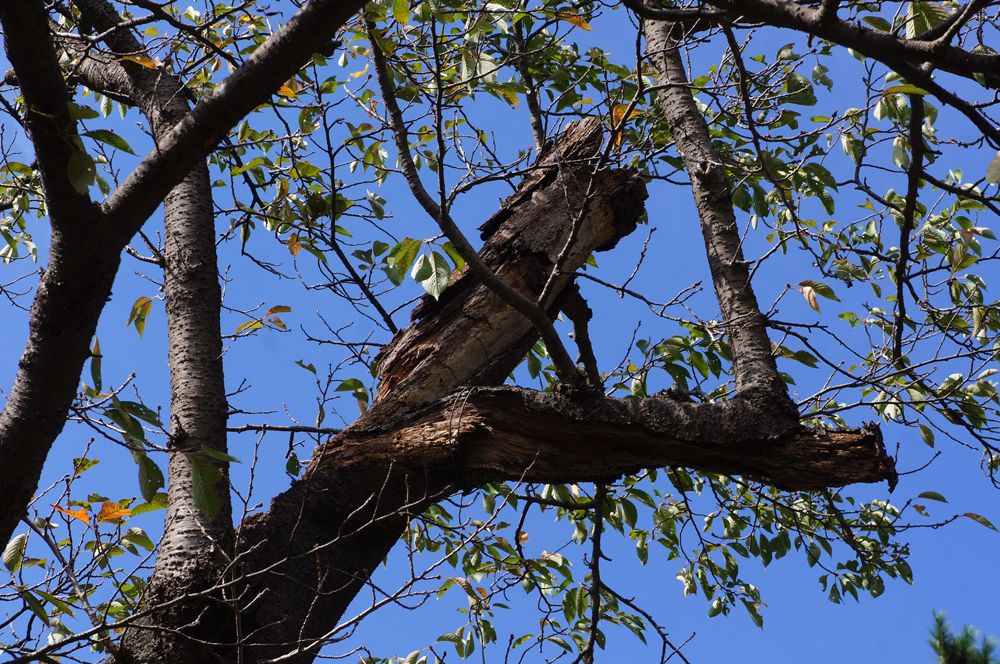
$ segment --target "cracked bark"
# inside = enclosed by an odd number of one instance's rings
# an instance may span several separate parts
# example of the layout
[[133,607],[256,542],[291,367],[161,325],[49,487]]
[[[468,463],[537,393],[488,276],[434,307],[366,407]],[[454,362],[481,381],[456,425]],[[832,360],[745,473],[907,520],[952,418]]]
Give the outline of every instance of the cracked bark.
[[[769,381],[753,380],[761,365],[774,367],[769,351],[742,365],[748,389],[722,403],[680,403],[664,394],[640,401],[609,399],[583,386],[559,386],[554,394],[499,386],[524,351],[524,341],[512,327],[485,345],[477,331],[513,324],[533,334],[504,304],[467,275],[457,275],[440,302],[425,301],[416,311],[418,320],[397,335],[383,355],[384,382],[373,410],[327,444],[301,480],[273,501],[268,511],[244,523],[237,556],[246,584],[240,593],[249,600],[238,612],[244,634],[254,634],[238,648],[244,661],[310,662],[324,639],[332,637],[340,616],[402,533],[407,517],[457,491],[500,480],[557,483],[585,481],[609,482],[642,468],[674,465],[765,479],[783,488],[804,490],[860,482],[896,481],[892,460],[885,453],[877,427],[834,432],[801,428],[782,388],[777,403]],[[480,255],[510,282],[530,290],[531,276],[547,259],[527,237],[564,238],[572,222],[568,214],[538,214],[538,209],[560,185],[539,175],[529,178],[485,227],[491,235]],[[583,255],[617,239],[638,216],[645,189],[633,171],[599,172],[598,176],[615,194],[595,196],[578,246]],[[726,302],[746,298],[746,289],[736,288]],[[223,658],[236,662],[237,653],[228,651]],[[743,315],[735,303],[725,308]],[[447,372],[437,365],[450,361]]]

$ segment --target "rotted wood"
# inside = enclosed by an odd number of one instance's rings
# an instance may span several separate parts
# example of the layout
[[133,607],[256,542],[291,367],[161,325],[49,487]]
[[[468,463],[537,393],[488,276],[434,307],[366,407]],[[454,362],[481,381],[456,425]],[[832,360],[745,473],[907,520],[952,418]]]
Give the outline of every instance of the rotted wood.
[[[498,211],[481,228],[486,242],[480,254],[486,264],[501,278],[532,300],[538,297],[571,232],[574,221],[584,211],[577,236],[565,264],[564,271],[578,270],[592,252],[612,249],[620,239],[634,230],[648,196],[642,179],[635,169],[606,169],[595,172],[594,162],[604,137],[599,119],[589,118],[571,124]],[[467,268],[462,272],[455,271],[447,289],[438,301],[426,295],[411,315],[415,322],[396,336],[377,358],[381,384],[372,410],[364,422],[385,421],[443,397],[461,385],[500,385],[538,337],[530,323],[488,290]],[[548,309],[555,316],[562,292],[572,279],[564,275],[557,278]]]
[[805,427],[785,427],[766,399],[739,398],[717,403],[697,403],[675,400],[665,393],[641,400],[611,399],[585,389],[558,389],[553,394],[506,386],[462,390],[398,421],[397,426],[374,429],[350,429],[340,436],[324,456],[323,465],[392,464],[402,471],[445,470],[455,482],[470,489],[488,481],[519,481],[543,483],[610,482],[645,468],[675,466],[722,474],[740,475],[767,482],[785,490],[813,490],[856,483],[888,481],[891,489],[896,483],[895,463],[886,453],[878,427],[872,424],[859,429],[830,430]]
[[[382,383],[373,409],[323,447],[302,478],[274,499],[268,511],[245,522],[240,531],[241,563],[249,570],[265,570],[251,577],[241,597],[254,598],[239,612],[246,639],[240,661],[260,661],[279,657],[292,664],[311,662],[313,641],[330,633],[373,571],[398,541],[408,518],[457,491],[500,480],[554,483],[611,481],[644,468],[676,466],[762,479],[792,491],[887,480],[893,487],[897,475],[876,427],[832,432],[803,428],[785,393],[749,389],[722,403],[692,403],[664,393],[642,400],[614,400],[585,387],[559,385],[552,394],[499,385],[536,337],[526,321],[485,289],[470,273],[453,273],[451,285],[439,301],[425,300],[417,309],[414,324],[398,333],[379,358]],[[488,240],[480,255],[493,270],[527,294],[538,294],[569,233],[574,218],[567,206],[579,205],[584,191],[595,191],[566,270],[577,269],[592,251],[611,247],[634,228],[647,193],[635,171],[599,171],[591,187],[592,160],[601,143],[600,125],[591,119],[571,126],[517,191],[483,228]],[[287,644],[302,644],[302,650],[289,656]],[[570,283],[560,278],[557,292]]]

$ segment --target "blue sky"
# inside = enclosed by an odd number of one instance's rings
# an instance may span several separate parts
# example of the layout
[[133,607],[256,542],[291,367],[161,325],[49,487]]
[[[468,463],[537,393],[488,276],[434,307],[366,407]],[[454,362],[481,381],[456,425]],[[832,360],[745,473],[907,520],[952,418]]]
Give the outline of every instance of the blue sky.
[[[912,545],[913,586],[893,580],[882,597],[835,605],[828,601],[802,553],[793,553],[764,569],[752,560],[740,561],[746,578],[761,589],[765,603],[763,631],[739,608],[727,617],[707,618],[708,605],[702,596],[682,597],[682,585],[675,577],[680,561],[669,561],[653,548],[645,568],[637,563],[633,543],[619,536],[609,537],[608,581],[623,595],[633,597],[665,627],[675,645],[689,640],[682,651],[691,662],[725,661],[737,657],[747,662],[877,660],[883,663],[933,661],[926,639],[933,609],[945,611],[954,625],[972,624],[990,634],[1000,634],[996,604],[1000,583],[990,564],[1000,534],[963,517],[942,529],[918,528],[900,535]],[[294,364],[298,359],[322,369],[341,360],[340,353],[305,341],[298,326],[318,337],[325,336],[317,311],[334,327],[353,321],[351,311],[331,295],[306,291],[295,281],[273,279],[239,256],[238,242],[221,245],[220,268],[229,277],[226,305],[239,309],[288,305],[293,312],[281,316],[292,332],[264,331],[226,346],[227,387],[232,392],[246,379],[249,389],[230,401],[243,411],[277,411],[244,420],[288,424],[286,413],[302,424],[312,424],[316,414],[314,376]],[[707,288],[695,301],[700,313],[710,316],[714,306],[694,208],[683,190],[651,185],[648,223],[608,254],[597,254],[600,278],[621,284],[632,272],[649,228],[656,227],[649,256],[630,287],[663,302],[697,280]],[[119,385],[135,371],[134,385],[148,406],[169,409],[163,303],[155,303],[143,338],[124,326],[136,297],[157,295],[157,287],[134,272],[160,279],[153,267],[126,257],[99,329],[105,384]],[[942,493],[950,502],[928,504],[933,520],[909,513],[914,525],[972,511],[1000,524],[995,492],[979,470],[979,453],[941,440],[933,451],[922,443],[918,432],[890,424],[882,427],[891,452],[899,443],[898,470],[914,470],[942,452],[926,470],[903,477],[890,500],[899,505],[927,490]],[[405,655],[464,623],[465,596],[456,588],[414,612],[388,607],[366,621],[348,641],[328,647],[330,656],[366,643],[377,656]],[[639,321],[638,338],[658,339],[675,333],[674,324],[651,317],[644,305],[584,283],[583,290],[596,314],[591,331],[602,369],[608,370],[620,361]],[[254,466],[253,504],[266,502],[289,484],[283,471],[288,436],[270,434],[258,448],[255,434],[232,436],[229,451],[244,462],[234,466],[234,485],[243,491]],[[102,463],[79,478],[75,495],[96,491],[114,499],[138,495],[134,464],[123,450],[99,438],[89,455]],[[428,238],[438,234],[404,190],[392,181],[380,191],[393,215],[386,226],[399,237]],[[803,116],[864,104],[854,84],[862,65],[843,53],[832,72],[834,93],[819,91],[820,105],[802,110]],[[756,286],[762,305],[768,306],[787,284],[811,277],[808,255],[793,251],[772,260]],[[9,309],[0,319],[0,385],[6,392],[12,384],[26,331],[26,313]],[[93,433],[85,427],[69,424],[51,453],[39,491],[62,478]],[[838,290],[842,303],[821,300],[823,315],[816,315],[798,293],[786,294],[779,306],[782,319],[834,321],[840,312],[859,305],[869,294]],[[453,215],[468,235],[494,211],[503,188],[493,186],[461,200]],[[625,23],[599,20],[585,38],[633,65],[634,46]],[[612,635],[604,661],[656,662],[659,648],[648,648],[623,629]],[[488,653],[486,661],[500,661],[507,635],[538,629],[533,612],[517,610],[509,617],[497,616],[500,648]],[[529,524],[528,552],[561,546],[567,525],[549,525],[547,513]],[[827,375],[797,365],[780,367],[794,374],[803,397],[819,386]],[[391,586],[406,574],[405,556],[391,555],[389,565],[375,575],[375,583]],[[773,57],[781,44],[796,40],[763,32],[749,51]],[[980,152],[947,155],[969,172],[982,172],[992,155]],[[358,410],[347,395],[334,404],[344,420],[329,412],[324,425],[334,427],[352,421]],[[522,124],[501,139],[511,147],[531,143],[523,115],[508,115]],[[260,229],[252,241],[291,272],[291,257],[268,246]],[[837,214],[849,222],[860,199],[848,193],[837,199]],[[882,485],[855,487],[848,492],[860,499],[885,498],[887,489]],[[156,534],[163,512],[154,512],[129,522]],[[937,124],[962,137],[964,119],[942,114]],[[392,298],[400,303],[422,292],[409,280]],[[850,164],[836,143],[828,159],[832,169]],[[147,149],[139,132],[121,130],[140,155]],[[856,409],[847,418],[853,427],[878,415]],[[2,268],[3,280],[31,268],[23,262]],[[906,186],[899,175],[874,184],[876,189]],[[224,315],[223,333],[232,332],[245,318]],[[44,227],[37,223],[33,229],[44,262]],[[316,273],[300,253],[299,263],[307,283]],[[722,59],[717,47],[693,68]],[[759,236],[747,241],[749,255],[764,248]],[[346,332],[352,340],[364,337],[363,322]],[[651,391],[669,386],[663,374],[650,384]],[[358,369],[341,371],[337,378],[364,377]],[[155,217],[146,226],[153,233],[163,222]],[[219,218],[216,230],[224,233],[230,221]],[[123,126],[132,126],[138,116],[134,109]],[[57,499],[40,500],[43,509]]]

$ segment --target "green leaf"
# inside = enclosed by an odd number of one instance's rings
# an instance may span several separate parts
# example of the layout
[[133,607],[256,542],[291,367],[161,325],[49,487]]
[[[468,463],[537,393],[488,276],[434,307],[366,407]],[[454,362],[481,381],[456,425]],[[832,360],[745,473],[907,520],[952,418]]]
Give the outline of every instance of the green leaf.
[[431,270],[428,276],[421,280],[421,284],[426,292],[431,295],[436,299],[445,291],[450,280],[451,272],[451,268],[446,259],[439,252],[433,251],[428,262],[430,266]]
[[797,59],[800,57],[795,54],[793,48],[795,43],[790,43],[780,48],[776,56],[778,60],[792,61]]
[[288,458],[286,462],[286,471],[293,476],[297,477],[301,470],[301,464],[296,453],[293,452]]
[[910,158],[907,149],[907,145],[905,140],[901,135],[894,138],[893,145],[892,160],[895,165],[904,170],[908,168],[910,164]]
[[354,391],[364,389],[364,384],[359,379],[351,378],[341,382],[341,384],[334,391]]
[[997,155],[993,158],[987,168],[985,177],[989,184],[995,184],[1000,183],[1000,151],[998,151]]
[[198,455],[188,455],[192,465],[192,493],[196,507],[204,514],[213,519],[222,507],[221,501],[214,491],[214,487],[222,478],[221,472],[208,458]]
[[92,158],[81,148],[77,148],[71,153],[67,163],[67,173],[71,184],[81,195],[87,195],[90,186],[95,182],[96,176],[96,165]]
[[108,144],[115,148],[123,151],[129,154],[134,154],[128,143],[123,139],[112,132],[107,130],[95,130],[86,132],[84,135],[102,143]]
[[234,333],[237,335],[244,331],[249,330],[254,330],[263,328],[263,323],[260,321],[249,321],[242,324],[237,327]]
[[27,589],[20,589],[19,593],[29,607],[43,622],[46,626],[50,626],[50,619],[41,602]]
[[411,277],[418,282],[422,282],[432,276],[433,268],[430,260],[428,260],[426,255],[421,255],[413,265],[411,272]]
[[840,301],[835,294],[832,288],[825,284],[824,283],[811,280],[803,280],[797,285],[805,287],[810,287],[819,295],[827,299],[839,302]]
[[147,502],[139,505],[131,509],[132,516],[136,516],[141,514],[167,508],[167,494],[163,493],[157,493]]
[[790,72],[787,77],[785,87],[788,94],[785,98],[786,103],[807,106],[814,106],[818,101],[814,93],[813,84],[804,76],[794,72]]
[[318,375],[315,367],[312,363],[308,364],[309,365],[304,364],[304,360],[299,360],[294,363],[308,371],[309,371],[315,375]]
[[450,241],[443,244],[442,247],[455,264],[457,270],[461,271],[464,269],[465,263],[464,259],[459,254],[458,252]]
[[841,136],[842,147],[844,151],[852,160],[856,164],[860,163],[861,157],[863,153],[863,143],[851,133],[848,132]]
[[203,445],[200,451],[200,453],[210,457],[221,461],[225,461],[233,463],[243,463],[237,458],[232,456],[204,445]]
[[915,85],[909,84],[899,84],[901,85],[892,86],[883,91],[883,95],[900,94],[930,95],[930,93],[923,89]]
[[948,501],[940,494],[936,492],[930,491],[924,491],[916,497],[919,499],[925,499],[934,500],[940,502],[947,503]]
[[389,264],[397,269],[401,275],[408,271],[423,243],[411,238],[406,238],[389,252]]
[[17,571],[21,567],[25,552],[28,536],[26,532],[13,538],[6,546],[2,556],[2,560],[5,567],[12,573]]
[[73,458],[74,466],[74,476],[79,475],[101,462],[97,459],[90,459],[83,457]]
[[79,105],[74,102],[68,102],[69,116],[74,121],[98,118],[100,115],[98,112],[88,107]]
[[[409,22],[411,13],[410,13],[408,0],[393,0],[392,5],[392,14],[395,21],[401,25],[405,25]],[[407,664],[412,664],[408,662]]]
[[892,28],[891,24],[886,19],[875,16],[862,17],[862,21],[883,32],[891,32]]
[[129,401],[117,401],[116,406],[119,410],[123,410],[131,416],[142,420],[154,426],[161,427],[164,425],[159,421],[157,413],[141,403]]
[[151,308],[152,299],[144,296],[137,299],[133,305],[126,325],[126,329],[134,322],[138,334],[142,339],[145,324]]
[[149,551],[153,551],[155,549],[155,545],[152,541],[142,529],[137,527],[131,527],[123,537],[123,539],[139,546]]
[[133,457],[139,467],[139,475],[140,491],[143,497],[147,501],[152,501],[157,493],[164,485],[164,480],[162,472],[156,463],[143,452],[133,452]]
[[555,643],[563,648],[569,652],[573,652],[573,648],[566,640],[561,637],[557,636],[551,636],[546,638],[546,640]]

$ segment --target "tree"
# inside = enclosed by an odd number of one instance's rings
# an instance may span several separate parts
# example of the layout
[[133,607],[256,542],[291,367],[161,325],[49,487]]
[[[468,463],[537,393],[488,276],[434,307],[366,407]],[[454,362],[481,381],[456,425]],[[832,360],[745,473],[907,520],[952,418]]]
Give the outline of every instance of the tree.
[[[885,576],[909,579],[902,510],[880,499],[860,504],[832,489],[898,478],[878,425],[847,426],[867,408],[891,421],[979,446],[989,480],[997,469],[995,372],[997,308],[983,300],[992,233],[976,216],[997,212],[995,199],[956,170],[951,146],[1000,146],[989,104],[969,101],[979,89],[997,90],[989,4],[908,3],[904,14],[875,3],[719,0],[692,6],[438,2],[308,2],[284,23],[252,2],[187,9],[141,0],[115,6],[104,0],[45,3],[0,3],[11,90],[3,108],[30,138],[34,156],[25,162],[4,144],[5,261],[14,264],[34,247],[27,217],[47,217],[51,230],[48,261],[35,290],[26,345],[0,424],[0,526],[20,637],[8,649],[22,662],[91,647],[120,661],[308,661],[337,636],[348,605],[367,587],[376,606],[417,591],[418,574],[400,592],[380,597],[370,575],[402,537],[410,553],[439,552],[461,572],[440,587],[460,586],[470,597],[469,625],[448,638],[462,658],[497,639],[490,616],[510,586],[537,594],[547,630],[519,643],[551,644],[592,662],[608,622],[660,634],[664,659],[674,650],[652,617],[601,580],[602,538],[609,526],[637,540],[641,560],[654,542],[682,561],[685,593],[704,591],[714,616],[740,603],[760,625],[760,591],[740,576],[736,555],[770,560],[797,548],[826,570],[831,599],[883,592]],[[285,256],[315,258],[300,274],[350,304],[372,332],[348,340],[332,325],[328,341],[348,353],[326,376],[309,362],[320,392],[316,426],[229,422],[240,414],[223,380],[223,307],[217,240],[267,273],[282,276],[270,237]],[[594,277],[595,256],[663,211],[662,198],[645,199],[672,184],[693,195],[718,310],[700,316],[686,307],[689,291],[665,302]],[[97,326],[125,253],[162,270],[171,379],[169,418],[103,384]],[[140,502],[65,494],[51,511],[30,502],[50,450],[69,414],[124,446],[138,466]],[[248,431],[290,433],[287,471],[298,476],[301,435],[319,445],[303,473],[262,512],[234,510],[227,434]],[[589,340],[590,307],[582,289],[596,284],[647,303],[677,333],[635,342],[636,360],[605,372]],[[790,321],[759,305],[753,287],[789,249],[808,257],[810,275],[791,285],[814,312],[858,283],[876,299],[852,298],[838,331],[811,318]],[[589,547],[586,578],[576,580],[561,554],[525,555],[523,523],[532,507],[553,509]],[[817,105],[845,48],[864,63],[863,106],[802,120],[797,107]],[[381,228],[388,188],[398,178],[437,229],[433,239],[393,238]],[[596,46],[584,52],[569,37],[603,20],[602,13],[636,21],[634,62],[625,67]],[[505,182],[512,192],[484,226],[478,252],[453,207],[462,193]],[[128,519],[165,506],[165,528],[149,578],[115,572],[116,556],[154,543]],[[532,148],[519,151],[482,127],[524,101]],[[792,400],[778,358],[830,371],[811,396]],[[363,415],[343,432],[321,426],[337,390],[356,397]],[[454,518],[441,502],[482,486],[488,520]],[[281,305],[250,312],[229,339],[286,327]],[[393,319],[408,276],[427,291],[404,330]],[[148,138],[107,128],[114,106],[139,109]],[[949,107],[949,121],[977,131],[974,141],[938,136],[936,103]],[[754,54],[757,29],[795,40],[772,56]],[[683,56],[705,48],[724,56],[695,79]],[[502,386],[522,361],[547,389]],[[574,362],[553,321],[561,311],[571,322],[580,359]],[[851,222],[820,221],[856,199],[867,212]],[[84,538],[55,539],[58,520],[87,524]],[[153,302],[143,296],[128,320],[142,333]],[[163,244],[142,230],[162,202]],[[59,616],[82,609],[92,627],[70,631]],[[145,158],[128,161],[139,139],[152,143]],[[15,307],[23,297],[12,279],[2,289]],[[850,165],[831,170],[838,139]],[[905,184],[883,194],[873,174]],[[378,381],[378,389],[350,374],[353,364]],[[674,385],[651,394],[658,370]],[[996,159],[985,170],[988,186],[1000,180]],[[215,217],[231,219],[230,231],[216,237]],[[70,480],[94,463],[82,452]],[[94,560],[79,571],[74,562],[85,548]],[[521,509],[514,528],[498,515]],[[28,546],[49,549],[51,565]]]
[[992,654],[996,649],[996,639],[983,636],[980,645],[976,646],[977,631],[967,625],[963,626],[962,632],[957,636],[952,633],[951,627],[946,621],[946,615],[941,612],[934,611],[935,624],[930,630],[932,637],[929,642],[938,657],[938,661],[947,664],[990,664],[996,661]]

